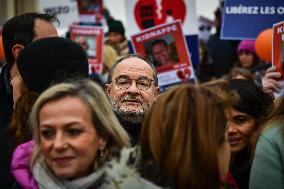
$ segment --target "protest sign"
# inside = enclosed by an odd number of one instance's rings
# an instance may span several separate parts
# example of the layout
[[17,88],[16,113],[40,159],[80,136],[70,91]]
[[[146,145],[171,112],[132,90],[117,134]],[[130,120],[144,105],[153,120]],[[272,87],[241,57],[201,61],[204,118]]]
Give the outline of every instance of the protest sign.
[[238,40],[249,39],[255,39],[260,32],[267,28],[271,28],[273,24],[283,20],[284,14],[284,5],[283,0],[248,0],[226,0],[223,11],[223,16],[221,34],[221,39],[234,39]]
[[184,34],[187,35],[198,34],[198,21],[196,13],[196,7],[195,0],[163,0],[159,1],[153,0],[126,0],[127,19],[127,23],[129,30],[130,35],[135,34],[143,30],[154,26],[171,22],[175,20],[181,20],[183,28]]
[[102,73],[103,69],[102,51],[103,47],[103,29],[102,27],[94,26],[86,26],[75,25],[71,26],[71,39],[79,44],[86,52],[88,56],[89,66],[89,72],[90,74],[95,73]]
[[159,84],[161,86],[165,86],[182,82],[195,79],[194,73],[184,36],[182,30],[181,21],[175,21],[168,24],[164,24],[151,28],[145,30],[138,34],[134,35],[131,37],[135,52],[151,59],[155,66],[158,74]]
[[199,60],[198,55],[198,20],[196,12],[196,4],[195,0],[133,0],[126,0],[125,5],[126,5],[127,31],[130,36],[134,35],[148,28],[167,23],[171,22],[175,20],[181,20],[182,27],[186,40],[191,58],[193,64],[198,64]]
[[79,21],[77,2],[73,0],[62,0],[58,1],[52,0],[54,1],[48,0],[40,0],[39,2],[40,12],[48,14],[56,14],[56,16],[60,23],[61,24],[55,25],[59,33],[59,35],[65,35],[65,34],[68,30],[71,24],[72,24]]
[[[273,34],[272,41],[272,65],[276,67],[276,71],[281,73],[281,77],[278,82],[283,86],[284,86],[284,45],[284,21],[280,22],[273,25],[273,29],[272,36]],[[284,87],[283,87],[281,91],[277,93],[273,94],[275,95],[275,97],[283,96],[284,94]]]
[[100,24],[103,16],[102,11],[103,13],[103,1],[101,0],[77,0],[78,6],[79,15],[80,21],[81,23],[94,24]]
[[281,80],[284,80],[284,21],[283,21],[273,25],[273,33],[272,58],[273,56],[272,61],[273,66],[275,66],[277,71],[281,72],[282,74]]

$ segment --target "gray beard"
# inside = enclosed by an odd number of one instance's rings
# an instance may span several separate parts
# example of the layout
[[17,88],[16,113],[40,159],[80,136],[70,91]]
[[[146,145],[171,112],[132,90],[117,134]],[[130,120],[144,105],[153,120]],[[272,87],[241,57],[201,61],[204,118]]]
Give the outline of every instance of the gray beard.
[[128,112],[121,110],[117,109],[112,111],[114,111],[114,112],[119,118],[120,119],[124,121],[126,121],[132,123],[132,124],[143,123],[144,117],[144,113],[140,112]]

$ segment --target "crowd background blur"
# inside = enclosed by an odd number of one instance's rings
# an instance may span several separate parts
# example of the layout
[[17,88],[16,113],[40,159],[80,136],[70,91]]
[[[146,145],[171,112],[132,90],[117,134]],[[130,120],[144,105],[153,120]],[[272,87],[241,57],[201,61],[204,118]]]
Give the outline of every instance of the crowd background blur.
[[[102,24],[104,28],[105,36],[105,44],[106,44],[103,48],[103,53],[104,68],[103,75],[97,76],[92,77],[104,84],[109,67],[118,59],[122,56],[134,51],[128,47],[129,41],[129,33],[126,22],[125,13],[125,2],[121,0],[116,1],[112,0],[107,1],[103,1],[103,15]],[[42,12],[41,5],[45,1],[37,0],[22,0],[24,1],[14,0],[10,1],[6,0],[0,0],[0,27],[10,18],[16,15],[19,15],[28,12]],[[222,1],[216,0],[208,2],[204,1],[196,1],[197,14],[202,17],[200,27],[203,31],[201,35],[208,39],[212,32],[214,32],[214,28],[212,27],[214,14],[213,15],[214,10],[218,5]],[[62,36],[70,37],[70,33],[68,33],[68,29],[61,20],[61,23],[56,25],[59,35]],[[54,7],[53,11],[56,11],[60,21],[61,15],[66,12],[68,7],[57,7],[50,2],[50,7]],[[110,42],[114,35],[117,36],[115,40],[119,42]],[[69,11],[74,11],[73,7],[69,7]],[[75,17],[70,17],[69,22],[72,23],[72,19]],[[73,23],[74,22],[78,22],[78,19],[74,19]],[[208,23],[211,26],[207,27]],[[71,2],[77,2],[75,1],[68,1]],[[109,36],[111,33],[111,39]]]
[[[253,40],[241,39],[243,40],[221,39],[222,31],[224,4],[224,0],[201,0],[193,0],[197,5],[197,13],[199,17],[196,37],[197,41],[198,52],[194,51],[189,41],[192,36],[184,35],[191,59],[198,57],[198,62],[190,61],[194,68],[196,84],[224,78],[229,82],[229,86],[239,94],[239,100],[235,106],[222,116],[225,134],[227,132],[225,123],[228,118],[228,133],[231,150],[230,169],[226,179],[230,177],[239,189],[246,189],[249,185],[249,179],[254,150],[256,154],[261,154],[254,161],[251,187],[258,185],[258,180],[265,178],[267,174],[258,174],[267,168],[261,165],[267,158],[273,163],[278,155],[271,151],[276,156],[272,158],[262,154],[259,150],[269,148],[278,150],[278,142],[283,140],[283,133],[275,139],[271,136],[284,127],[278,122],[283,120],[284,101],[280,99],[280,105],[273,111],[272,98],[274,92],[279,92],[282,87],[276,79],[281,77],[281,73],[276,72],[276,67],[270,68],[272,59],[272,29],[265,30]],[[127,23],[125,4],[126,0],[89,0],[94,6],[86,7],[93,11],[97,11],[99,2],[103,4],[101,14],[94,18],[92,22],[80,21],[79,16],[79,10],[68,7],[57,7],[50,4],[51,8],[46,12],[57,13],[59,20],[61,14],[76,10],[78,19],[69,19],[69,25],[55,25],[61,37],[71,39],[70,29],[71,25],[103,27],[103,40],[101,48],[103,69],[99,73],[94,72],[89,76],[103,87],[113,66],[121,58],[133,53],[136,48],[131,45],[129,29],[131,29]],[[45,0],[0,0],[0,72],[2,67],[6,63],[2,43],[2,27],[11,17],[28,12],[40,12],[40,4]],[[165,179],[170,183],[160,183],[160,180],[177,174],[170,171],[163,172],[167,169],[161,163],[160,177],[150,174],[145,176],[153,177],[154,184],[176,186],[175,179]],[[125,91],[135,82],[134,89],[138,90],[141,83],[137,87],[137,79],[127,78],[129,86]],[[275,183],[283,181],[280,169],[276,174],[272,168],[267,173],[271,172],[280,177]],[[157,163],[156,167],[160,168],[159,161],[153,157],[149,157],[150,163]],[[172,11],[166,11],[168,21],[172,21],[173,15]],[[202,90],[200,96],[210,95],[212,91]],[[203,121],[205,113],[194,116],[189,121],[197,119],[201,116]],[[76,41],[83,49],[87,41]],[[171,94],[175,95],[175,91],[171,89],[163,95]],[[271,141],[277,143],[275,149],[269,146]],[[175,118],[179,118],[184,114],[176,112],[173,108],[173,112],[178,114]],[[135,69],[130,67],[130,71],[139,70],[140,66],[136,65]],[[143,24],[155,25],[149,20]],[[151,87],[154,80],[150,79],[148,86]],[[72,3],[81,2],[74,0],[65,0]],[[217,179],[216,189],[220,184],[220,179]],[[199,109],[202,104],[197,104],[194,108]],[[162,109],[168,114],[170,109]],[[159,92],[158,83],[154,84]],[[163,115],[159,110],[158,118]],[[272,130],[266,129],[272,124]],[[177,84],[188,81],[180,80]],[[188,1],[173,1],[171,2],[190,2]],[[95,42],[94,49],[99,48]],[[274,168],[278,168],[279,160]],[[113,84],[117,85],[115,77]],[[181,72],[181,76],[188,74]],[[270,122],[263,125],[270,118]],[[27,139],[31,139],[30,132]],[[4,137],[1,140],[7,143]],[[196,90],[193,86],[189,89]],[[166,96],[160,96],[162,100]],[[189,119],[185,115],[183,119]],[[283,141],[279,146],[283,147]],[[181,174],[177,176],[189,176]],[[175,77],[179,76],[177,71]],[[7,133],[2,135],[8,137]],[[137,135],[139,136],[140,126]],[[18,143],[27,142],[24,140]],[[184,107],[182,101],[180,105]],[[12,122],[9,126],[14,126]],[[257,144],[257,139],[261,142]],[[282,154],[283,148],[279,153]],[[138,102],[129,102],[133,104]],[[272,111],[272,115],[268,116]]]
[[[222,13],[224,6],[224,0],[216,0],[208,2],[205,0],[200,1],[195,1],[198,21],[199,54],[196,56],[199,57],[199,64],[194,64],[196,76],[199,82],[204,82],[227,75],[233,67],[243,67],[241,61],[250,55],[249,53],[253,54],[253,65],[245,67],[252,73],[257,84],[261,86],[261,80],[268,66],[258,56],[253,42],[243,41],[239,44],[239,40],[225,40],[220,38],[221,27],[222,23]],[[129,43],[129,29],[127,28],[125,2],[121,0],[117,1],[111,0],[106,1],[94,1],[92,9],[96,11],[98,2],[103,2],[102,16],[94,19],[101,20],[100,22],[90,23],[81,22],[78,18],[73,17],[68,20],[69,24],[78,23],[84,25],[102,25],[104,29],[105,35],[103,51],[103,61],[104,65],[102,73],[92,75],[92,78],[102,84],[106,81],[108,70],[119,58],[134,51]],[[27,12],[35,11],[40,13],[42,5],[47,3],[43,0],[14,0],[10,1],[6,0],[0,0],[0,30],[2,25],[11,17]],[[50,2],[50,10],[43,10],[57,13],[60,20],[62,14],[69,12],[75,12],[74,14],[79,14],[81,10],[73,10],[75,7],[57,7]],[[59,35],[69,38],[70,34],[64,20],[58,25],[56,25]],[[1,55],[1,46],[0,48],[0,62],[3,62],[3,55]],[[70,1],[68,2],[76,3],[76,1]]]

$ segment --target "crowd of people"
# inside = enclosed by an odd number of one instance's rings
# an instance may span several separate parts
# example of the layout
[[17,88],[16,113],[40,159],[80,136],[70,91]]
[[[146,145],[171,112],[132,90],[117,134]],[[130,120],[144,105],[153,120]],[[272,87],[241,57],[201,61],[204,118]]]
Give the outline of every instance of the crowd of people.
[[[160,94],[157,74],[154,63],[146,57],[136,54],[130,54],[124,28],[121,22],[113,19],[108,20],[109,29],[104,47],[105,81],[98,83],[89,77],[89,72],[86,41],[79,39],[75,41],[59,37],[52,23],[58,21],[54,15],[29,13],[13,17],[4,24],[2,32],[6,63],[1,71],[0,84],[0,189],[100,189],[139,188],[156,189],[160,188],[181,189],[223,189],[227,188],[240,189],[250,189],[284,188],[284,98],[274,96],[274,92],[278,92],[283,88],[277,80],[282,74],[277,72],[274,67],[264,70],[263,62],[258,58],[254,46],[254,41],[245,40],[238,43],[221,40],[220,35],[221,14],[219,9],[215,12],[216,33],[210,37],[208,41],[200,41],[200,64],[197,70],[197,82],[177,84]],[[155,57],[162,64],[165,58],[162,51],[171,51],[163,41],[158,41],[151,46]]]

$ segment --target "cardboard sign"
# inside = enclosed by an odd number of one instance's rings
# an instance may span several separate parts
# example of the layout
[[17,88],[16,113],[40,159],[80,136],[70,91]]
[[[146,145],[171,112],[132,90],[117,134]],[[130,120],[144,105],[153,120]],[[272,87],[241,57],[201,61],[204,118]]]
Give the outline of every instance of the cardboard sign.
[[83,23],[93,24],[97,24],[101,23],[102,17],[103,8],[103,4],[102,0],[77,0],[80,22]]
[[145,30],[142,32],[131,37],[135,52],[151,59],[155,66],[158,74],[159,86],[165,86],[182,82],[195,79],[194,73],[184,36],[182,30],[182,26],[180,21],[176,21],[171,23],[158,26]]
[[103,69],[102,51],[103,47],[103,29],[102,27],[92,26],[85,26],[73,25],[70,30],[71,30],[71,39],[79,44],[86,52],[88,56],[89,66],[89,72],[90,74],[95,73],[102,73]]
[[255,39],[260,32],[267,28],[271,28],[273,24],[282,21],[284,16],[284,4],[283,0],[226,0],[225,5],[223,11],[223,20],[221,32],[221,39],[235,39],[239,40],[248,39]]
[[196,11],[196,7],[195,0],[159,0],[161,1],[155,0],[126,0],[126,8],[128,31],[130,35],[133,35],[140,32],[145,29],[159,25],[171,22],[175,20],[181,20],[182,25],[183,29],[185,35],[191,35],[198,34],[198,21]]

